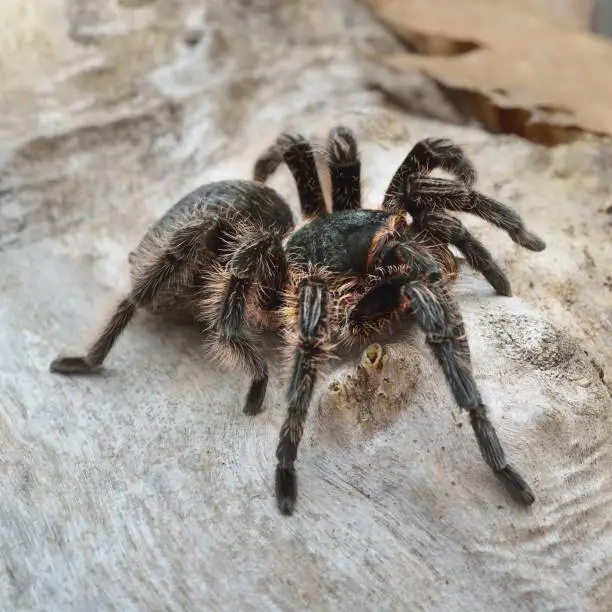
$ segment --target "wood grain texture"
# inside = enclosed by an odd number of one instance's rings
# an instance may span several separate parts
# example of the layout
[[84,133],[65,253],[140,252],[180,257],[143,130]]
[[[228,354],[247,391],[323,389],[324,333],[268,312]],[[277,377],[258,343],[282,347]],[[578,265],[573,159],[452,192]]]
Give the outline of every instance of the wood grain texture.
[[[0,610],[209,610],[284,611],[295,610],[606,611],[612,596],[612,401],[609,395],[612,312],[605,282],[612,266],[606,198],[612,191],[607,165],[612,149],[607,143],[576,143],[550,152],[513,138],[497,138],[474,129],[421,120],[386,110],[376,94],[363,89],[352,37],[386,44],[385,35],[353,6],[312,0],[248,12],[241,3],[210,2],[205,22],[195,1],[141,9],[137,28],[126,11],[107,18],[90,63],[70,73],[64,64],[40,88],[18,93],[31,103],[13,106],[14,121],[0,128]],[[480,172],[479,189],[511,203],[550,246],[542,254],[527,253],[479,220],[464,219],[508,272],[517,298],[502,298],[467,271],[458,288],[479,384],[508,455],[533,486],[538,501],[528,510],[513,505],[481,459],[471,429],[455,406],[438,367],[417,333],[400,345],[382,347],[386,357],[381,369],[358,370],[360,354],[342,360],[318,388],[298,460],[300,492],[295,514],[289,519],[278,514],[273,492],[276,439],[284,417],[286,380],[275,364],[263,415],[249,419],[240,411],[249,380],[239,371],[221,372],[212,365],[196,330],[139,313],[109,356],[102,375],[68,380],[49,374],[48,365],[58,353],[85,348],[129,285],[128,255],[151,222],[191,188],[212,179],[249,176],[255,157],[282,129],[322,135],[340,121],[354,129],[362,143],[365,202],[374,207],[408,148],[422,136],[450,137],[465,146]],[[271,182],[298,208],[289,172],[281,169]],[[202,46],[181,46],[183,34],[197,22],[202,27]],[[142,53],[145,41],[158,43],[155,57]]]

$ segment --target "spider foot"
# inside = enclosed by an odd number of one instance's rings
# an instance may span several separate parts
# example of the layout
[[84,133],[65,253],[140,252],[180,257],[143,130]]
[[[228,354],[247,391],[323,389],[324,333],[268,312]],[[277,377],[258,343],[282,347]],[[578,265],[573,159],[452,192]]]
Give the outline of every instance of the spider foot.
[[510,282],[503,270],[493,262],[488,269],[483,269],[482,273],[485,278],[494,289],[497,294],[508,297],[512,296],[512,291]]
[[50,372],[68,375],[92,374],[98,369],[88,362],[85,357],[70,356],[66,357],[59,357],[53,360],[50,365]]
[[513,466],[507,464],[505,467],[495,473],[497,477],[504,485],[514,500],[526,505],[531,505],[535,500],[535,496],[530,487]]
[[520,231],[514,232],[509,232],[511,239],[519,245],[532,251],[538,252],[543,251],[546,247],[546,242],[533,233],[526,230],[525,228]]
[[275,485],[277,504],[281,513],[285,515],[292,515],[294,510],[295,504],[297,497],[297,480],[295,468],[284,468],[277,464],[276,471]]
[[245,404],[243,410],[244,414],[251,416],[259,415],[262,411],[262,407],[266,392],[268,381],[268,377],[260,379],[254,379],[248,392]]

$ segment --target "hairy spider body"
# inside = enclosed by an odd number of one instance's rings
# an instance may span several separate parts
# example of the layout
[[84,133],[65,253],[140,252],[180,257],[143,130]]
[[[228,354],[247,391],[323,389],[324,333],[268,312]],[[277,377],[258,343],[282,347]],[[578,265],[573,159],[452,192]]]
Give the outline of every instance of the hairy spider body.
[[153,261],[165,255],[168,251],[173,252],[178,259],[184,259],[180,272],[167,282],[143,308],[151,313],[175,317],[181,319],[198,319],[201,315],[202,288],[210,281],[209,267],[215,262],[227,265],[228,257],[227,242],[242,238],[239,232],[269,230],[274,234],[284,235],[294,228],[293,216],[285,201],[273,189],[266,187],[254,189],[252,182],[235,180],[214,182],[199,187],[181,199],[153,224],[136,248],[129,256],[132,287],[137,285]]
[[[416,260],[421,262],[427,272],[441,277],[444,282],[451,282],[458,274],[458,263],[446,245],[435,243],[415,234],[405,213],[366,209],[338,211],[318,218],[293,233],[286,243],[285,252],[289,267],[287,287],[284,297],[286,308],[281,314],[280,327],[291,333],[296,314],[300,284],[308,279],[319,278],[326,288],[329,303],[327,316],[329,321],[330,336],[335,344],[351,345],[357,340],[368,338],[373,333],[387,330],[394,316],[401,316],[407,308],[405,303],[366,317],[364,312],[360,319],[350,316],[354,306],[383,279],[413,274]],[[402,245],[403,253],[393,250],[398,244]]]
[[[290,354],[291,372],[287,396],[288,410],[277,443],[276,498],[281,513],[292,514],[297,496],[295,462],[308,410],[321,365],[333,357],[339,344],[349,344],[386,328],[393,319],[409,319],[420,325],[459,406],[467,410],[483,458],[514,498],[527,505],[536,499],[528,485],[507,460],[473,377],[468,344],[460,311],[450,292],[459,267],[448,245],[461,249],[471,267],[483,274],[499,295],[511,295],[510,282],[483,245],[446,209],[475,213],[506,231],[517,244],[535,251],[544,249],[544,243],[526,229],[515,211],[473,189],[477,172],[459,147],[447,140],[429,139],[418,142],[399,166],[384,196],[382,210],[361,209],[360,163],[356,138],[345,126],[331,130],[326,148],[331,180],[332,211],[327,210],[311,144],[301,136],[283,134],[254,164],[254,181],[221,181],[202,186],[175,204],[148,232],[130,256],[132,287],[85,356],[56,358],[50,366],[53,373],[78,374],[94,372],[103,362],[114,343],[139,307],[155,313],[186,316],[200,322],[215,356],[222,362],[238,363],[252,376],[243,411],[251,416],[261,411],[268,380],[268,366],[252,333],[259,328],[281,329]],[[263,182],[284,161],[294,176],[305,224],[297,230],[287,201]],[[457,179],[438,179],[428,175],[436,167],[451,173]]]

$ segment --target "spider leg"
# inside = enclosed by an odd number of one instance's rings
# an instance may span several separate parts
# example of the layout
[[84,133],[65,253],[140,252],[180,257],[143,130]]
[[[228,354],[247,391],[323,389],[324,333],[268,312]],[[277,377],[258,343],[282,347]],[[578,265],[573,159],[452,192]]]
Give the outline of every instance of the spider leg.
[[309,220],[327,214],[325,200],[317,169],[316,162],[312,146],[302,135],[282,134],[277,141],[259,156],[255,163],[253,171],[253,177],[255,181],[265,182],[276,170],[284,159],[295,181],[303,216]]
[[339,126],[332,129],[329,134],[328,141],[329,162],[332,194],[332,211],[356,209],[361,208],[361,163],[359,158],[357,141],[355,136],[349,128],[343,126]]
[[413,272],[411,278],[416,279],[418,275],[423,275],[429,282],[435,282],[441,278],[441,272],[437,262],[426,249],[420,248],[418,244],[407,238],[408,224],[403,213],[399,213],[390,216],[374,235],[372,239],[368,250],[367,267],[368,272],[375,274],[378,268],[385,268],[407,264]]
[[488,411],[483,402],[472,373],[470,355],[463,320],[457,305],[450,296],[438,290],[438,296],[422,283],[413,283],[406,286],[406,294],[412,302],[412,311],[426,335],[426,340],[442,368],[458,405],[469,412],[471,424],[483,459],[506,488],[514,499],[526,505],[532,504],[536,500],[532,490],[515,468],[507,462],[504,451],[495,429],[488,416]]
[[352,324],[358,324],[372,317],[390,316],[394,311],[412,315],[426,334],[426,339],[443,371],[458,405],[469,412],[471,423],[482,457],[515,500],[527,505],[533,503],[535,497],[529,486],[513,466],[507,463],[504,451],[494,427],[489,418],[471,370],[471,358],[464,325],[458,306],[441,288],[433,289],[421,281],[410,281],[408,277],[399,277],[385,279],[376,286],[354,307],[349,316]]
[[[545,249],[545,242],[535,234],[527,230],[521,217],[516,211],[504,204],[477,191],[471,190],[458,181],[416,175],[407,177],[404,187],[404,195],[400,198],[402,207],[415,217],[421,212],[445,209],[454,211],[471,213],[481,218],[507,232],[511,239],[516,243],[532,251],[541,251]],[[389,202],[388,206],[393,206],[393,202]]]
[[392,178],[383,198],[383,208],[387,208],[390,201],[401,197],[406,179],[411,175],[419,174],[424,175],[438,168],[455,175],[469,189],[476,181],[476,170],[461,148],[450,140],[441,138],[430,138],[421,140],[415,144],[398,168]]
[[194,259],[202,247],[207,234],[214,226],[210,218],[198,219],[177,230],[166,247],[142,267],[134,281],[131,292],[121,300],[107,324],[84,356],[74,356],[56,357],[49,366],[51,372],[69,375],[93,373],[102,364],[118,338],[133,317],[137,309],[152,302],[164,287],[180,274],[185,265]]
[[493,258],[491,254],[481,242],[469,232],[460,220],[453,216],[447,214],[434,212],[427,212],[415,217],[415,225],[434,237],[458,248],[465,256],[469,265],[475,270],[481,273],[498,294],[511,297],[512,293],[510,282],[505,273]]
[[255,415],[261,412],[269,378],[267,363],[254,343],[245,333],[243,329],[247,299],[252,286],[252,280],[232,276],[225,282],[225,292],[222,303],[215,321],[211,341],[213,345],[214,354],[228,360],[240,363],[251,375],[252,379],[243,409],[244,414]]
[[203,301],[204,320],[212,307],[213,313],[211,326],[213,331],[211,338],[213,354],[227,361],[240,363],[253,377],[244,405],[243,412],[249,415],[255,415],[261,412],[269,378],[268,365],[255,343],[249,338],[244,329],[246,316],[247,303],[255,281],[258,283],[260,307],[271,307],[276,296],[281,290],[285,280],[286,264],[279,236],[271,233],[263,233],[257,237],[239,236],[245,242],[237,247],[228,265],[229,273],[226,278],[221,277],[221,290],[212,299],[212,303],[205,304],[210,298],[206,297]]
[[318,363],[325,357],[327,350],[325,343],[327,319],[328,291],[324,283],[308,278],[299,287],[297,322],[298,337],[294,355],[292,376],[288,391],[288,413],[280,432],[276,455],[278,462],[276,469],[276,496],[279,509],[283,514],[292,514],[297,496],[297,479],[294,465],[317,375]]

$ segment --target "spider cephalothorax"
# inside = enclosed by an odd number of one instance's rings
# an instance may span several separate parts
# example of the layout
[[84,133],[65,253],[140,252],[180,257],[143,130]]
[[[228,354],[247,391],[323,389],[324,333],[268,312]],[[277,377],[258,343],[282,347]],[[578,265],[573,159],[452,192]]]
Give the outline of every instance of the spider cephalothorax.
[[[277,446],[276,495],[280,511],[291,515],[298,492],[294,465],[319,367],[332,356],[338,344],[349,344],[384,328],[393,319],[412,319],[423,329],[428,343],[441,366],[459,406],[467,410],[483,457],[514,498],[527,505],[536,499],[521,475],[508,463],[471,372],[470,353],[460,311],[450,290],[459,268],[448,246],[459,248],[472,268],[482,273],[498,294],[510,295],[510,282],[484,246],[447,209],[476,214],[506,231],[515,242],[536,252],[545,248],[544,242],[526,229],[516,211],[474,190],[476,171],[459,147],[446,139],[423,139],[412,148],[391,180],[380,210],[361,209],[360,164],[356,139],[349,129],[340,126],[331,131],[325,153],[331,180],[332,210],[328,212],[311,143],[299,136],[283,134],[256,162],[253,181],[221,181],[202,186],[178,202],[150,229],[130,258],[132,266],[132,291],[121,302],[102,333],[84,357],[59,357],[51,363],[51,371],[67,374],[88,373],[99,367],[139,306],[156,313],[185,315],[199,322],[219,359],[239,362],[253,377],[243,408],[248,415],[261,412],[268,380],[268,366],[251,332],[263,327],[281,330],[291,355],[292,370],[288,392],[288,411]],[[297,230],[289,207],[281,196],[263,183],[284,160],[295,178],[305,224]],[[433,178],[429,173],[438,168],[454,175],[455,179]]]

